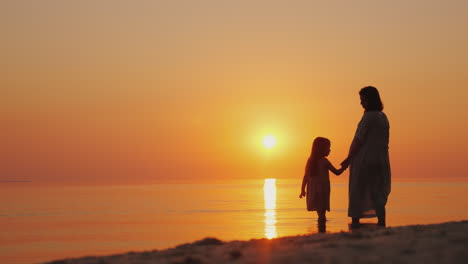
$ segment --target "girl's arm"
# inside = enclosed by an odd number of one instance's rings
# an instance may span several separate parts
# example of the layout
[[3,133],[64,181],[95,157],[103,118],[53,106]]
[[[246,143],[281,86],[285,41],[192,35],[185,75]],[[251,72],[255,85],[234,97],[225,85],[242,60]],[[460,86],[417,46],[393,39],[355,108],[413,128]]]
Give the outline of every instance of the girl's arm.
[[304,197],[306,194],[305,190],[307,183],[307,172],[309,168],[309,159],[306,164],[305,172],[304,174],[302,183],[301,188],[301,193],[299,197],[300,198]]
[[339,175],[343,173],[343,172],[346,168],[343,166],[339,169],[337,169],[332,165],[330,161],[329,162],[327,158],[328,169],[334,173],[335,175]]
[[307,184],[306,175],[304,175],[301,188],[301,193],[299,197],[300,198],[305,197],[306,195],[305,189]]

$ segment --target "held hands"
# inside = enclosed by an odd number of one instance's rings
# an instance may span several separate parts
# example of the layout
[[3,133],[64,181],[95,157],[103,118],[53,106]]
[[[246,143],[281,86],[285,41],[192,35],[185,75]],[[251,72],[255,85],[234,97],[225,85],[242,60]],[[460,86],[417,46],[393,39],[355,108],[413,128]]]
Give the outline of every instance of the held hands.
[[349,166],[350,164],[350,159],[349,157],[344,160],[343,161],[341,164],[345,171]]
[[338,176],[342,174],[342,173],[348,168],[342,165],[343,166],[339,169],[338,170],[338,174],[335,174]]
[[306,192],[303,190],[302,190],[300,195],[299,198],[305,197],[306,196]]
[[345,159],[341,164],[341,168],[337,170],[337,173],[334,173],[338,176],[342,174],[348,167],[350,163],[350,159],[349,157]]

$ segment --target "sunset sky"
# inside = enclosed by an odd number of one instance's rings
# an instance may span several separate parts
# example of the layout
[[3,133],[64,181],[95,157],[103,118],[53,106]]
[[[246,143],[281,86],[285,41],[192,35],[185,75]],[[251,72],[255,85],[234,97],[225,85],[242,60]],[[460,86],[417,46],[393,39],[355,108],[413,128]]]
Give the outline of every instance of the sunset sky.
[[[193,1],[123,1],[113,0],[59,1],[7,0],[0,3],[0,86],[1,90],[0,117],[0,182],[25,180],[41,183],[115,183],[210,182],[226,180],[274,178],[301,179],[313,139],[317,136],[328,137],[333,144],[329,159],[337,166],[344,159],[363,111],[359,103],[358,89],[371,84],[380,91],[391,126],[390,151],[393,179],[444,179],[458,177],[468,179],[466,164],[468,157],[468,1],[305,1],[225,1],[215,0]],[[271,150],[264,147],[261,140],[267,135],[276,136],[276,144]]]

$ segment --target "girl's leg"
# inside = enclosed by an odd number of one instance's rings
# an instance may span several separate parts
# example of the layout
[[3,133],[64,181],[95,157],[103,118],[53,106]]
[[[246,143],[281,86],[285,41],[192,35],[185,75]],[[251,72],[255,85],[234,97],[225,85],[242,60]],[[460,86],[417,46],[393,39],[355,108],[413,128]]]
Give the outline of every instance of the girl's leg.
[[325,222],[326,220],[325,212],[327,211],[323,210],[319,210],[318,212],[317,210],[318,220],[320,222]]
[[318,221],[318,231],[321,233],[325,233],[326,231],[326,221]]

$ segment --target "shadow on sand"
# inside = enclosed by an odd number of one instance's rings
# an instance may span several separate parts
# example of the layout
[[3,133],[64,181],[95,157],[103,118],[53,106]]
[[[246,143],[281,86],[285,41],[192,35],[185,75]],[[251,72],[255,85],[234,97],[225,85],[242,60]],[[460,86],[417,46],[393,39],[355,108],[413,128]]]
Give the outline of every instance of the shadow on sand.
[[349,231],[365,230],[368,229],[375,229],[386,228],[383,226],[379,225],[376,223],[361,223],[357,225],[350,223],[349,225],[348,223]]

